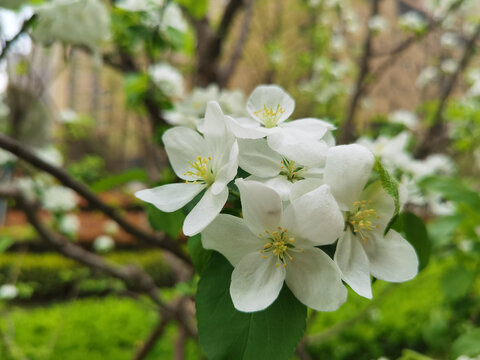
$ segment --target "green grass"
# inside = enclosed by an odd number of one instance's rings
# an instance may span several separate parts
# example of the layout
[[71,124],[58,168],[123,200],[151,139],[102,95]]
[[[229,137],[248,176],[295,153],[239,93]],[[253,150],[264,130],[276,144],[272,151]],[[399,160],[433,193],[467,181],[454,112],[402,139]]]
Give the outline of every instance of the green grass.
[[[97,299],[89,299],[79,300],[67,303],[58,303],[48,307],[30,309],[15,307],[1,314],[0,323],[0,329],[9,336],[21,353],[30,360],[113,360],[132,359],[136,349],[148,335],[149,331],[155,326],[157,319],[156,311],[147,305],[134,300],[111,297]],[[173,345],[176,335],[176,327],[170,326],[163,338],[157,344],[147,359],[173,359]],[[187,346],[187,359],[200,359],[200,349],[190,341]],[[0,359],[17,360],[6,351],[4,341],[0,345]]]

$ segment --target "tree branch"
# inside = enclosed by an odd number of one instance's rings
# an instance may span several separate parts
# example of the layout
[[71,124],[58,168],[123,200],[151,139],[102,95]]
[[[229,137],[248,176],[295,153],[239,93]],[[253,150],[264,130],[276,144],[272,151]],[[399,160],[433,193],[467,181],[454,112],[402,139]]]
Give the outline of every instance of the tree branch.
[[233,22],[233,20],[237,12],[244,4],[244,0],[230,0],[227,6],[226,6],[219,25],[217,29],[216,33],[219,38],[223,38],[227,35],[230,28]]
[[67,172],[60,168],[52,165],[46,162],[37,156],[30,150],[17,141],[3,134],[0,134],[0,147],[14,154],[19,158],[40,169],[48,173],[60,181],[63,185],[72,189],[85,198],[91,206],[101,211],[113,220],[128,233],[140,240],[147,243],[153,244],[170,252],[183,260],[190,265],[192,260],[180,249],[179,245],[164,235],[159,236],[145,232],[129,222],[119,214],[115,208],[106,204],[85,185],[71,177]]
[[162,336],[165,331],[166,327],[171,320],[171,319],[163,317],[155,327],[146,340],[137,351],[134,357],[134,360],[141,360],[145,359],[148,354],[152,349],[159,338]]
[[0,61],[5,57],[9,49],[18,39],[33,23],[36,19],[36,15],[34,14],[29,18],[24,21],[19,31],[10,39],[4,42],[6,43],[2,46],[2,51],[0,54]]
[[[364,83],[366,80],[369,73],[369,61],[372,51],[373,31],[367,26],[367,32],[363,47],[363,54],[360,63],[360,70],[357,77],[355,89],[348,108],[347,118],[342,125],[339,132],[339,144],[345,144],[350,142],[354,139],[355,133],[355,114],[364,89]],[[370,14],[367,20],[372,17],[378,14],[379,10],[379,4],[380,0],[371,0],[371,7]]]
[[441,93],[439,99],[439,103],[433,116],[433,125],[429,128],[422,141],[415,152],[416,158],[424,158],[440,147],[445,143],[447,135],[447,131],[443,116],[443,113],[449,97],[453,91],[456,83],[460,75],[467,67],[476,49],[475,43],[480,39],[480,25],[478,25],[474,33],[468,41],[464,49],[461,60],[454,74],[451,75]]

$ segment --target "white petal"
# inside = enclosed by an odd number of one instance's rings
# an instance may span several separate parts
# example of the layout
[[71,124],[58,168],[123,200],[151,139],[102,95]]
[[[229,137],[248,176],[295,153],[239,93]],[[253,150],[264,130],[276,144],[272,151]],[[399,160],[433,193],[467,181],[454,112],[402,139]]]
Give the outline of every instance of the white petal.
[[303,137],[301,133],[283,128],[278,128],[278,131],[267,136],[268,145],[274,150],[281,154],[288,159],[300,163],[298,164],[313,166],[322,166],[324,165],[328,148],[325,142],[321,140],[310,139]]
[[334,257],[334,259],[342,272],[342,278],[355,292],[364,297],[371,299],[372,297],[369,263],[364,249],[360,242],[362,240],[354,236],[348,228],[343,236],[339,239]]
[[332,193],[339,204],[341,210],[347,210],[352,206],[354,202],[360,200],[361,192],[369,178],[374,161],[374,156],[368,149],[360,145],[354,144],[349,145],[342,145],[329,148],[325,167],[324,180],[326,184],[330,185]]
[[213,155],[211,150],[204,138],[194,130],[184,127],[176,127],[166,131],[162,138],[165,145],[165,149],[173,169],[177,176],[186,180],[191,180],[193,177],[184,175],[187,171],[191,171],[192,169],[189,162],[193,163],[198,155],[199,156],[206,158]]
[[225,187],[219,194],[215,195],[212,192],[211,188],[208,188],[203,197],[187,216],[184,222],[183,231],[187,236],[192,236],[200,232],[215,219],[215,217],[219,214],[226,202],[228,197],[228,189]]
[[416,276],[418,269],[418,257],[412,245],[394,230],[390,230],[384,238],[381,231],[372,232],[372,238],[368,240],[364,245],[370,264],[370,271],[372,275],[379,279],[391,282],[401,282],[409,280]]
[[338,237],[342,235],[344,227],[344,219],[340,210],[327,185],[322,185],[316,189],[297,198],[291,201],[295,214],[295,219],[297,224],[292,231],[296,234],[306,238],[316,245],[324,245],[333,243]]
[[290,117],[295,107],[295,102],[291,96],[280,87],[275,85],[261,85],[254,89],[247,102],[247,110],[252,117],[258,121],[263,123],[262,117],[254,113],[261,111],[265,108],[275,111],[279,106],[284,112],[278,117],[277,124],[281,123]]
[[135,196],[141,200],[152,204],[162,211],[169,212],[175,211],[181,208],[189,202],[206,187],[202,184],[182,183],[177,183],[175,184],[169,184],[149,189],[142,190],[135,193]]
[[290,200],[292,201],[307,193],[312,191],[323,185],[324,185],[324,181],[322,179],[312,178],[307,178],[302,181],[298,181],[294,183],[291,189],[290,194]]
[[276,229],[280,224],[282,217],[282,202],[279,194],[267,186],[255,181],[245,181],[242,179],[237,179],[235,183],[239,187],[241,200],[243,216],[247,225],[254,234],[264,233],[267,230],[271,231]]
[[269,178],[278,175],[280,171],[282,156],[270,148],[265,139],[257,139],[253,140],[249,139],[239,139],[238,142],[240,151],[239,156],[239,166],[246,171],[253,175],[264,178]]
[[276,176],[271,178],[266,179],[254,176],[250,176],[245,179],[248,181],[256,181],[261,183],[267,186],[278,193],[283,201],[287,201],[289,198],[290,192],[293,185],[285,176],[281,175]]
[[226,115],[227,124],[232,132],[237,138],[250,139],[257,139],[265,137],[272,129],[266,129],[261,127],[259,123],[251,119],[247,118],[234,118]]
[[232,279],[230,288],[230,292],[234,306],[237,310],[245,312],[251,312],[263,310],[273,303],[278,296],[283,284],[285,277],[285,269],[280,266],[276,268],[275,263],[278,258],[271,256],[263,259],[259,253],[253,253],[244,257],[236,266],[232,274]]
[[392,197],[386,193],[382,186],[380,181],[376,181],[368,186],[363,192],[360,200],[364,200],[371,201],[368,207],[375,210],[376,214],[379,218],[374,220],[374,224],[379,226],[379,227],[383,232],[393,216],[395,208],[394,202]]
[[315,139],[317,140],[323,138],[327,131],[335,129],[333,125],[319,119],[311,118],[305,118],[303,119],[299,119],[294,121],[286,122],[280,125],[282,128],[287,129],[291,131],[295,131],[302,134],[305,139]]
[[315,310],[322,311],[332,311],[336,310],[346,301],[347,295],[347,291],[341,280],[341,274],[336,264],[322,251],[316,248],[309,248],[303,253],[293,254],[293,261],[287,263],[286,270],[286,281],[287,285],[293,293],[301,302]]
[[209,101],[206,108],[205,118],[201,128],[206,137],[211,136],[221,137],[225,135],[226,131],[226,122],[225,117],[219,104],[215,101]]
[[229,215],[219,214],[202,232],[202,243],[205,249],[211,249],[219,252],[227,258],[234,267],[239,261],[249,253],[257,252],[264,247],[264,241],[252,233],[246,225],[243,219]]
[[239,151],[238,144],[235,140],[229,152],[226,152],[226,160],[224,164],[219,169],[216,176],[215,181],[212,185],[212,193],[215,195],[221,192],[228,183],[234,178],[237,173],[238,167],[238,157]]

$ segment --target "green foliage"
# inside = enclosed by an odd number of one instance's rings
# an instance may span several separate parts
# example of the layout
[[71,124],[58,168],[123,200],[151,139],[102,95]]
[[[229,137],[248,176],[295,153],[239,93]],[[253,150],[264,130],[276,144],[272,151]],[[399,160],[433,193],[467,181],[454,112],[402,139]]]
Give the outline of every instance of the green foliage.
[[[154,308],[147,306],[140,302],[126,298],[105,297],[100,298],[76,300],[68,303],[59,303],[46,307],[23,308],[12,307],[6,316],[0,317],[0,331],[7,336],[11,335],[11,339],[27,359],[34,360],[56,359],[73,360],[129,360],[133,358],[136,351],[140,345],[146,338],[158,320],[158,313]],[[174,359],[174,345],[177,334],[177,328],[173,325],[168,327],[165,334],[155,345],[147,359]],[[188,340],[185,355],[188,360],[198,360],[202,358],[200,349],[192,340]],[[5,360],[15,360],[6,349],[0,341],[0,359]],[[6,331],[9,327],[15,329],[14,335]]]
[[211,256],[212,252],[211,250],[207,250],[203,248],[201,240],[201,235],[199,234],[189,238],[188,243],[188,250],[196,271],[199,274],[201,274]]
[[185,214],[180,210],[173,212],[169,213],[161,211],[151,204],[147,204],[147,210],[148,220],[153,230],[166,232],[165,233],[175,239],[177,239],[181,233],[183,224],[185,218]]
[[129,169],[122,173],[104,177],[100,179],[91,185],[91,189],[96,192],[102,192],[111,190],[121,185],[134,181],[139,181],[144,182],[148,181],[148,176],[145,170],[141,169]]
[[4,252],[14,243],[13,239],[5,236],[0,236],[0,254]]
[[480,212],[480,195],[469,188],[458,179],[451,177],[440,177],[434,176],[423,179],[420,184],[426,190],[439,193],[449,200],[459,203],[463,203]]
[[400,207],[399,196],[398,183],[396,179],[390,175],[388,171],[382,166],[380,159],[376,157],[375,162],[373,167],[373,171],[378,175],[382,186],[386,193],[392,197],[394,201],[395,208],[394,217],[399,213]]
[[198,19],[203,18],[206,14],[208,9],[209,1],[207,0],[176,0],[177,3],[181,5],[194,17]]
[[[73,261],[56,254],[29,254],[7,253],[0,255],[0,283],[11,281],[13,276],[18,273],[17,282],[29,287],[34,291],[31,295],[35,298],[48,298],[67,295],[72,289],[77,288],[81,294],[100,293],[106,291],[118,290],[124,287],[122,283],[101,273],[93,272]],[[168,267],[162,259],[161,253],[157,251],[131,252],[120,252],[107,255],[106,259],[116,263],[123,264],[133,263],[145,269],[160,286],[170,285],[172,281],[172,276]]]
[[306,307],[297,300],[285,285],[277,300],[267,309],[259,312],[251,313],[243,313],[236,310],[233,305],[229,292],[231,272],[233,268],[225,258],[217,253],[213,253],[203,272],[198,287],[196,303],[200,343],[211,360],[220,359],[246,359],[250,360],[263,359],[288,359],[293,353],[305,330]]
[[475,328],[461,335],[454,343],[452,348],[451,357],[452,359],[456,359],[459,355],[475,356],[480,355],[480,328]]
[[105,162],[103,158],[97,155],[85,155],[82,159],[68,166],[68,172],[74,177],[78,180],[86,184],[90,184],[94,183],[98,181],[104,176],[105,172]]
[[445,299],[448,301],[456,301],[463,298],[468,294],[472,287],[474,283],[475,277],[475,273],[471,269],[467,269],[464,264],[456,264],[451,267],[446,271],[441,280],[442,290],[443,288]]

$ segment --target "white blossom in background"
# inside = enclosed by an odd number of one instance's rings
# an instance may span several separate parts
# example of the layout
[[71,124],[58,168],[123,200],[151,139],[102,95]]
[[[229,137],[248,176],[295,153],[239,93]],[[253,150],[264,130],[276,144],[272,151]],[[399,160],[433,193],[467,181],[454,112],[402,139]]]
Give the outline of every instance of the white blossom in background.
[[115,243],[112,237],[108,235],[101,235],[97,237],[96,237],[93,243],[93,247],[95,251],[102,253],[105,253],[111,251],[115,247]]
[[204,191],[202,198],[187,216],[183,226],[183,232],[189,236],[197,234],[207,226],[220,212],[228,198],[228,191],[227,184],[236,176],[238,165],[238,145],[235,138],[226,127],[225,116],[217,102],[210,102],[207,107],[205,118],[202,128],[203,136],[199,135],[196,131],[185,127],[174,127],[163,134],[163,140],[168,157],[174,171],[179,178],[183,179],[186,183],[169,184],[150,189],[146,189],[135,193],[135,197],[152,204],[162,211],[169,212],[175,211],[183,207],[199,194]]
[[64,234],[71,236],[73,236],[77,234],[80,227],[80,221],[77,215],[73,214],[67,214],[63,216],[62,217],[58,225],[59,226],[59,230]]
[[416,87],[421,88],[423,88],[430,84],[439,77],[439,72],[437,68],[432,66],[428,66],[421,71],[416,81]]
[[44,190],[44,191],[41,195],[41,201],[44,208],[52,212],[67,212],[74,209],[77,204],[77,199],[76,195],[74,191],[68,188],[61,186],[55,185],[57,186],[52,186]]
[[423,32],[426,28],[427,24],[423,16],[418,12],[412,10],[398,17],[398,23],[401,28],[406,31],[410,31],[416,33]]
[[108,220],[104,223],[103,228],[104,232],[107,234],[112,236],[115,235],[119,232],[119,225],[114,221],[112,220]]
[[18,289],[15,285],[9,284],[5,284],[0,286],[0,300],[10,300],[16,298],[18,294]]
[[314,246],[332,244],[343,230],[343,218],[329,190],[328,186],[324,185],[307,195],[292,199],[291,203],[285,210],[279,195],[273,190],[258,182],[237,179],[236,184],[240,190],[243,218],[220,214],[202,233],[202,242],[205,248],[215,250],[223,254],[234,267],[230,288],[230,294],[234,305],[239,311],[250,312],[263,310],[273,303],[278,296],[285,282],[294,295],[304,304],[318,311],[334,311],[346,301],[347,292],[341,281],[340,271],[333,261],[322,251]]
[[393,112],[389,114],[388,120],[392,123],[397,123],[405,125],[408,129],[413,130],[417,129],[419,124],[419,122],[418,118],[415,113],[412,112],[408,110],[402,109]]
[[368,19],[368,24],[369,30],[373,32],[374,33],[379,34],[388,30],[389,26],[389,24],[387,20],[382,16],[377,14],[373,16]]
[[163,0],[121,0],[117,2],[115,2],[115,6],[124,10],[129,11],[136,12],[153,10],[158,7],[162,6],[163,2]]
[[78,121],[79,116],[73,109],[68,108],[60,111],[59,116],[58,118],[61,123],[67,124],[74,123],[77,119]]
[[440,39],[440,44],[444,47],[448,49],[454,49],[460,46],[461,44],[459,37],[454,33],[452,32],[447,32],[443,33]]
[[154,84],[160,89],[169,97],[182,97],[184,93],[184,82],[182,74],[175,68],[167,63],[164,62],[151,65],[149,69],[149,74]]
[[0,150],[0,166],[2,166],[15,161],[17,157],[8,151],[1,149]]
[[35,154],[43,160],[48,163],[55,166],[59,166],[63,165],[63,157],[59,150],[53,146],[48,146],[43,148],[37,149],[35,150]]
[[446,59],[442,61],[440,67],[443,72],[447,74],[452,74],[456,72],[459,66],[457,61],[453,59]]
[[[402,282],[412,279],[418,272],[418,259],[414,249],[400,234],[393,230],[384,235],[386,227],[393,216],[395,207],[392,197],[385,192],[379,181],[371,184],[364,189],[371,173],[374,161],[374,155],[363,146],[353,144],[333,147],[329,149],[325,167],[324,180],[325,184],[329,185],[332,193],[344,213],[345,223],[345,230],[338,242],[334,258],[343,274],[342,278],[356,292],[360,295],[368,298],[372,298],[370,274],[379,279],[391,282]],[[298,183],[297,187],[305,187],[303,183]]]
[[330,49],[331,49],[336,52],[340,52],[345,50],[346,48],[346,41],[344,36],[340,34],[336,34],[334,33],[331,38],[330,41]]
[[17,186],[25,197],[30,201],[34,201],[36,198],[36,185],[32,178],[30,177],[22,177],[20,178],[14,178],[13,183],[14,181],[14,186]]
[[247,102],[247,110],[250,117],[238,118],[226,117],[229,127],[236,137],[243,139],[256,139],[267,137],[268,146],[290,160],[311,164],[323,164],[325,157],[325,153],[328,147],[327,143],[322,139],[328,132],[334,129],[333,125],[319,119],[309,118],[286,122],[294,110],[295,102],[281,87],[273,85],[263,85],[257,87],[251,94]]
[[36,7],[35,11],[38,17],[37,23],[32,34],[35,40],[48,44],[52,42],[57,41],[78,45],[84,45],[95,51],[103,41],[107,40],[110,36],[110,17],[109,12],[103,2],[99,0],[52,0]]

